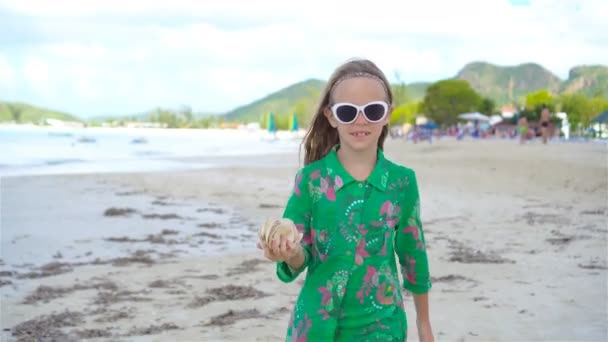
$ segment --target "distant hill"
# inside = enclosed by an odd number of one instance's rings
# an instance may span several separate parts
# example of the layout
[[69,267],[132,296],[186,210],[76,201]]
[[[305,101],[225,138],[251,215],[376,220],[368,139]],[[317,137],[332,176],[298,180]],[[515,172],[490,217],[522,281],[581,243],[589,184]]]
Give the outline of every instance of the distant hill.
[[91,117],[86,120],[93,122],[122,121],[146,121],[150,116],[150,112],[143,112],[145,113],[140,113],[120,115],[100,115]]
[[[453,78],[468,81],[477,92],[486,97],[493,99],[498,107],[510,103],[522,103],[525,95],[538,90],[547,89],[556,94],[563,93],[581,93],[587,96],[601,96],[608,99],[608,67],[600,65],[576,66],[571,69],[567,80],[562,80],[550,71],[538,64],[529,63],[512,66],[500,66],[485,62],[473,62],[464,66]],[[299,123],[303,127],[307,127],[327,81],[316,79],[309,79],[288,86],[250,103],[231,110],[223,115],[224,120],[238,122],[262,122],[265,115],[272,112],[277,116],[277,120],[285,125],[289,116],[296,111]],[[83,121],[69,114],[20,103],[0,102],[0,121],[12,121],[16,112],[20,117],[20,121],[37,123],[46,118],[53,118],[72,121]],[[431,83],[419,82],[406,85],[407,98],[411,100],[420,100],[424,97],[426,90]],[[92,118],[86,121],[104,121],[108,119],[146,121],[158,111],[153,110],[131,115]],[[204,120],[210,113],[191,113],[194,120]]]
[[[568,79],[564,81],[542,66],[534,63],[527,63],[514,66],[501,66],[485,62],[473,62],[464,66],[453,78],[468,81],[474,89],[482,95],[495,101],[496,105],[500,106],[510,103],[523,103],[525,95],[541,89],[547,89],[555,94],[576,92],[589,96],[602,96],[608,98],[608,66],[577,66],[572,68]],[[225,118],[230,121],[251,122],[258,122],[263,121],[262,117],[272,111],[279,119],[284,120],[293,112],[298,112],[300,124],[307,126],[319,99],[319,95],[325,86],[325,80],[311,79],[302,82],[296,83],[266,96],[249,104],[237,108],[225,114]],[[423,98],[428,87],[431,83],[419,82],[406,85],[407,96],[411,100],[419,100]]]
[[74,121],[81,122],[82,120],[72,115],[66,113],[38,107],[23,103],[4,102],[0,100],[0,122],[7,122],[14,121],[17,116],[20,123],[40,123],[47,119],[57,119],[67,121]]
[[[306,126],[310,121],[318,103],[320,95],[324,89],[326,82],[318,79],[310,79],[305,81],[296,83],[270,94],[265,97],[243,106],[237,108],[229,112],[224,115],[225,119],[230,121],[253,122],[259,122],[263,116],[271,112],[279,118],[284,120],[295,111],[298,115],[298,120],[300,125]],[[423,98],[427,88],[430,83],[419,82],[406,85],[406,92],[409,99],[415,100],[419,100]]]
[[427,89],[430,85],[432,83],[428,82],[414,82],[416,83],[411,83],[407,85],[407,94],[410,99],[414,101],[422,100],[424,97]]
[[310,116],[316,105],[320,94],[323,90],[326,82],[318,79],[311,79],[299,82],[279,90],[249,104],[239,107],[223,115],[227,121],[258,122],[263,115],[271,112],[278,116],[288,116],[295,112],[299,112],[299,120],[300,124],[309,122]]
[[561,88],[561,80],[551,72],[538,64],[528,63],[515,66],[499,66],[484,62],[474,62],[468,64],[456,74],[455,78],[468,81],[475,90],[483,96],[491,98],[499,105],[518,101],[522,97],[529,93],[543,89],[547,89],[552,92],[559,92]]
[[595,65],[593,66],[578,66],[571,69],[569,73],[569,78],[562,85],[562,92],[567,93],[581,93],[588,96],[599,96],[608,98],[608,66]]
[[[119,115],[102,115],[89,118],[87,121],[92,122],[122,121],[136,121],[143,122],[150,121],[159,109],[155,109],[147,111],[138,113]],[[193,112],[192,115],[193,119],[197,120],[205,118],[216,115],[220,115],[218,113],[204,112]],[[175,112],[179,112],[180,109],[166,109]]]
[[553,93],[581,93],[587,96],[600,96],[608,98],[608,67],[599,65],[589,66],[575,66],[570,71],[568,79],[563,81],[551,72],[538,64],[528,63],[515,66],[500,66],[484,62],[474,62],[468,64],[456,74],[455,78],[468,81],[475,90],[484,96],[491,98],[499,105],[521,101],[526,94],[543,89],[547,89]]

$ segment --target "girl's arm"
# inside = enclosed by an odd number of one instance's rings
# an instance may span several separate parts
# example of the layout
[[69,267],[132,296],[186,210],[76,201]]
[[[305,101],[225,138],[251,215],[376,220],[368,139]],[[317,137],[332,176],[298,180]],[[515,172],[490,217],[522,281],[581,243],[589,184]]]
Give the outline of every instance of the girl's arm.
[[429,307],[428,293],[421,294],[414,294],[413,297],[417,315],[417,322],[430,322]]
[[[419,194],[416,177],[413,171],[408,169],[405,180],[406,186],[404,193],[405,198],[403,203],[400,221],[396,231],[395,248],[402,270],[404,288],[415,294],[425,294],[430,290],[431,285],[425,239],[420,216],[420,205]],[[423,314],[428,311],[428,300],[426,305],[420,305]]]
[[311,202],[308,187],[308,178],[301,169],[296,175],[293,190],[282,217],[292,219],[298,229],[303,235],[300,245],[301,247],[294,257],[286,261],[277,263],[277,275],[280,280],[284,282],[290,282],[296,279],[299,274],[307,267],[310,259],[312,242],[310,225],[311,215]]
[[417,316],[417,325],[419,336],[419,340],[423,342],[432,342],[434,339],[430,322],[428,291],[430,291],[431,285],[425,239],[420,216],[420,200],[416,177],[414,172],[409,169],[405,179],[406,187],[404,192],[405,198],[402,207],[402,214],[399,225],[397,229],[395,241],[395,249],[397,253],[402,270],[402,274],[404,278],[404,288],[413,293],[414,302]]
[[417,326],[419,341],[422,342],[434,342],[434,338],[430,321],[428,293],[422,294],[413,294],[416,309],[417,317]]

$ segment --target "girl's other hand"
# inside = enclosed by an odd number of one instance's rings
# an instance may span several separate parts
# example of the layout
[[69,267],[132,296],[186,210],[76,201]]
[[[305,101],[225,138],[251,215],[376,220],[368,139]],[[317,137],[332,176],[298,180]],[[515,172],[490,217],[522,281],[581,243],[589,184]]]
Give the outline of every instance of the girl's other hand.
[[430,322],[422,322],[418,321],[417,324],[418,333],[420,342],[434,342],[434,338],[431,327]]

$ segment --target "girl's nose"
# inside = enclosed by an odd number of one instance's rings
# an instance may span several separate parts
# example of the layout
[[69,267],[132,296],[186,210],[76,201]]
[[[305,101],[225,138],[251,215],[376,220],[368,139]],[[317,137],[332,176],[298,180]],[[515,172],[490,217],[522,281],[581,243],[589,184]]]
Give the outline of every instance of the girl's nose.
[[364,115],[363,111],[359,111],[357,118],[354,123],[357,124],[361,125],[366,124],[368,123]]

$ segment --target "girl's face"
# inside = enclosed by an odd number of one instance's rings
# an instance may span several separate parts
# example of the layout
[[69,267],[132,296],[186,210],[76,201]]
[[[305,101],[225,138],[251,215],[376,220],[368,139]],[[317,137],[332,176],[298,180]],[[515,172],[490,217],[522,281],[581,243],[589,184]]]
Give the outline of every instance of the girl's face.
[[[387,95],[381,82],[375,79],[367,77],[352,77],[339,83],[332,92],[330,107],[325,109],[324,113],[332,127],[337,128],[340,144],[354,151],[362,151],[370,149],[375,149],[384,126],[388,124],[392,108],[387,102]],[[352,105],[363,107],[356,110]],[[356,115],[353,122],[351,119]]]

